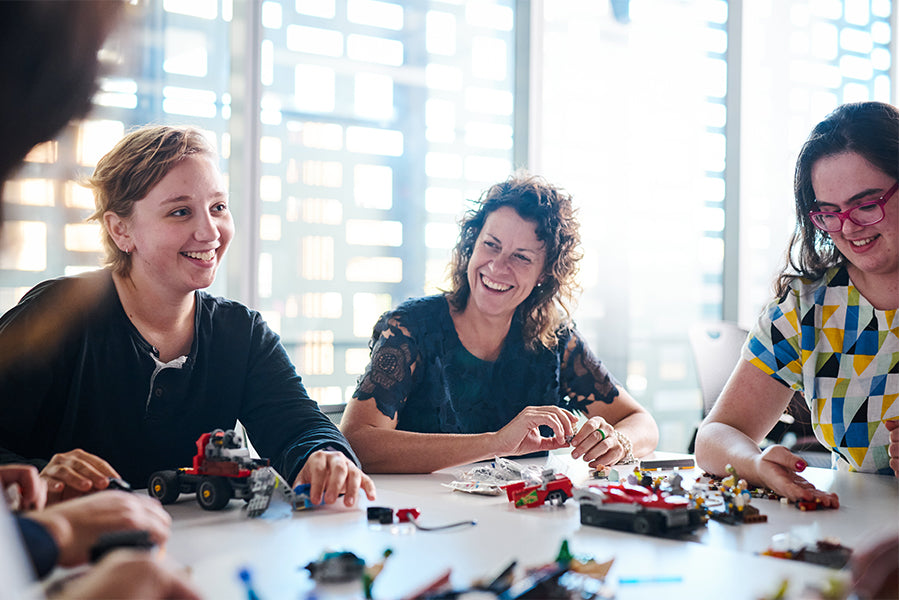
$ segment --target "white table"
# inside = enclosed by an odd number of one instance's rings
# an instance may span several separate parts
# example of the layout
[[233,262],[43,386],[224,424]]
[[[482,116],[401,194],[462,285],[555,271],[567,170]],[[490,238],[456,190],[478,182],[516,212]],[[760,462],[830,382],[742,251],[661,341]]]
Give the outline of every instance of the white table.
[[[569,500],[564,506],[516,510],[504,496],[482,496],[454,492],[440,484],[452,481],[461,468],[424,475],[383,475],[374,477],[379,490],[374,506],[420,509],[422,525],[437,525],[463,520],[477,519],[477,526],[434,532],[417,531],[409,525],[369,525],[364,505],[353,509],[331,507],[291,513],[286,506],[273,505],[262,518],[248,519],[238,500],[219,512],[204,512],[190,495],[167,507],[174,518],[173,533],[167,548],[168,556],[191,567],[193,579],[211,599],[246,599],[247,595],[236,574],[243,565],[251,568],[255,590],[262,600],[306,598],[314,586],[303,567],[326,550],[349,550],[373,564],[387,547],[394,551],[374,587],[375,598],[400,599],[449,570],[455,587],[465,587],[477,579],[492,579],[515,558],[521,568],[551,562],[565,538],[573,554],[593,556],[597,561],[616,559],[607,580],[616,588],[616,598],[757,598],[773,594],[782,580],[790,580],[789,597],[798,597],[805,584],[821,585],[829,576],[846,582],[849,574],[811,564],[757,555],[770,546],[772,536],[799,527],[817,527],[821,538],[832,537],[855,549],[885,535],[898,533],[898,490],[896,478],[810,469],[804,474],[821,489],[837,492],[841,501],[841,509],[804,512],[773,500],[753,499],[753,503],[769,518],[767,523],[732,526],[713,521],[693,535],[678,541],[580,525],[578,503]],[[557,455],[546,458],[578,484],[588,475],[585,465]],[[316,598],[351,598],[358,593],[355,586],[318,589]],[[626,476],[631,468],[619,469]],[[618,583],[638,579],[639,583]]]

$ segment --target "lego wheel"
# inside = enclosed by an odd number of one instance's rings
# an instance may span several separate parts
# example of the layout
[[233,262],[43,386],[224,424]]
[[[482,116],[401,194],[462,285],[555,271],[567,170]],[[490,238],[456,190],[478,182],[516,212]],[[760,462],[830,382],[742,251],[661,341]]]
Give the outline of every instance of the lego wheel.
[[230,484],[224,478],[216,477],[204,477],[199,486],[196,493],[197,500],[201,507],[206,510],[219,510],[225,507],[228,503],[232,496],[232,489]]
[[176,471],[160,471],[152,474],[148,482],[148,493],[159,500],[163,504],[169,504],[174,502],[178,497],[180,493],[180,487]]
[[564,504],[568,497],[563,491],[559,490],[555,490],[548,493],[546,499],[546,503],[553,505],[560,505]]
[[655,521],[646,515],[636,515],[632,524],[632,529],[635,533],[648,535],[655,533],[657,529]]

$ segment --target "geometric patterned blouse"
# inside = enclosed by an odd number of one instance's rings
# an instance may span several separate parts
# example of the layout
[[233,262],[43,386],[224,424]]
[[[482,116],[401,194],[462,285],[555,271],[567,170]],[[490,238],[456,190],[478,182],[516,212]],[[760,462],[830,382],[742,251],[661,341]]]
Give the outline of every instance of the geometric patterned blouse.
[[898,310],[876,310],[858,291],[852,283],[845,266],[836,266],[828,270],[821,280],[795,279],[784,298],[774,300],[764,309],[743,348],[743,358],[785,385],[802,392],[810,408],[815,435],[822,444],[832,450],[832,467],[870,473],[892,474],[888,455],[889,433],[883,421],[898,418]]

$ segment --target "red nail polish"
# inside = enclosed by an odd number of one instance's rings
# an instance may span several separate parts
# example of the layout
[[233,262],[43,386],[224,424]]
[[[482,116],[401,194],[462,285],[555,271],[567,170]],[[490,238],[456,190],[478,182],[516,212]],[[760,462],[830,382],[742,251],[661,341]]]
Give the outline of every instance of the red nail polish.
[[795,471],[797,472],[801,472],[806,468],[807,464],[802,460],[798,460],[795,465]]

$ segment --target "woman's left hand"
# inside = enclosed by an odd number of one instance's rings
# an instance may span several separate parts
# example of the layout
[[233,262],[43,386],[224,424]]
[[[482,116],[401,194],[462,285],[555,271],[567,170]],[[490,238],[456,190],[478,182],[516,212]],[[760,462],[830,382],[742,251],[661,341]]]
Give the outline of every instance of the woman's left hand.
[[354,506],[358,500],[360,487],[364,490],[369,500],[375,500],[375,483],[357,467],[346,455],[338,451],[318,450],[310,455],[294,482],[294,486],[305,483],[310,484],[310,501],[314,504],[322,503],[329,504],[335,503],[340,495],[344,494],[344,505],[348,507]]
[[626,456],[626,451],[615,434],[613,426],[601,417],[591,417],[574,436],[571,442],[573,449],[571,454],[574,459],[581,457],[593,468],[615,464]]

